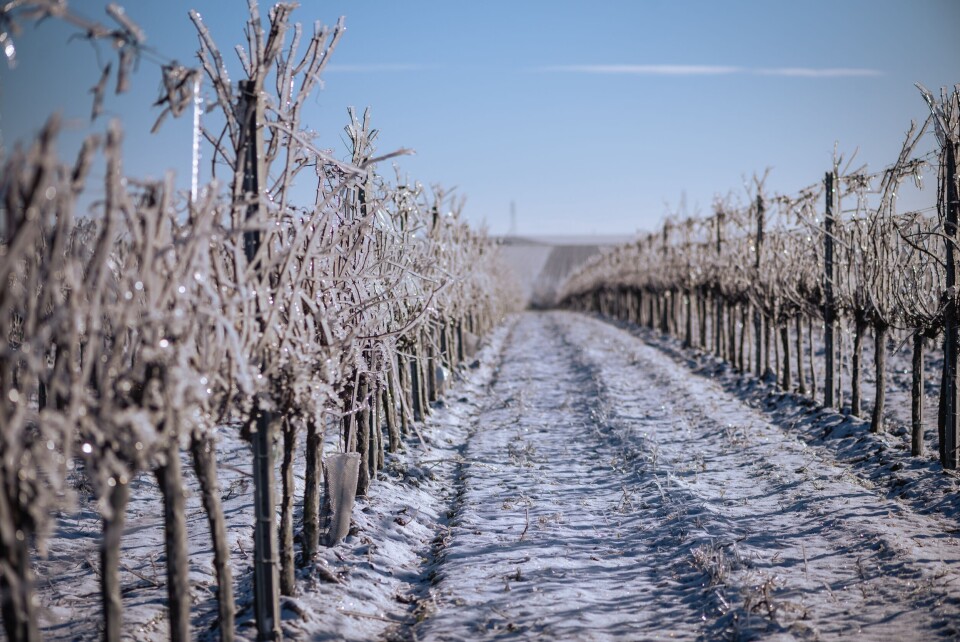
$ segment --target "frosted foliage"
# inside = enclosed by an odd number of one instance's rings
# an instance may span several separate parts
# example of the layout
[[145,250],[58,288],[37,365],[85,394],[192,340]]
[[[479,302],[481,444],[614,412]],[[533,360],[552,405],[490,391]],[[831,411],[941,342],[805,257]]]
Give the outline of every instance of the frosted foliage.
[[[0,536],[5,546],[30,539],[41,549],[57,510],[69,510],[74,500],[67,479],[85,478],[105,520],[111,520],[110,489],[129,483],[138,472],[162,469],[192,440],[215,448],[214,431],[225,425],[251,425],[257,409],[279,412],[287,422],[320,422],[324,416],[351,415],[372,402],[349,393],[360,376],[379,387],[397,386],[397,356],[422,339],[468,324],[470,332],[483,333],[517,302],[493,242],[462,220],[462,204],[441,188],[426,189],[397,175],[395,185],[377,173],[376,165],[407,150],[374,157],[376,136],[368,115],[348,114],[349,161],[315,146],[316,134],[300,124],[301,106],[314,91],[345,26],[315,26],[309,35],[290,20],[294,5],[275,5],[263,20],[255,3],[251,3],[246,48],[238,48],[253,91],[244,99],[230,81],[217,44],[198,13],[190,14],[200,36],[199,69],[163,68],[163,116],[184,114],[198,77],[217,98],[203,116],[201,136],[214,179],[187,199],[175,191],[173,175],[147,181],[126,177],[121,160],[122,129],[111,121],[104,135],[90,136],[74,165],[63,165],[53,150],[60,123],[54,117],[31,147],[4,159],[0,182],[0,382],[0,473],[3,477]],[[121,76],[139,51],[142,35],[117,7],[111,15],[120,27],[106,28],[76,17],[64,3],[22,2],[0,24],[52,16],[78,27],[92,39],[108,39],[121,48]],[[73,217],[95,159],[106,167],[90,219]],[[261,152],[258,190],[244,182],[244,161],[251,114]],[[293,182],[313,186],[314,203],[292,202]],[[107,68],[94,92],[96,119],[110,72]],[[28,570],[17,589],[29,593]]]

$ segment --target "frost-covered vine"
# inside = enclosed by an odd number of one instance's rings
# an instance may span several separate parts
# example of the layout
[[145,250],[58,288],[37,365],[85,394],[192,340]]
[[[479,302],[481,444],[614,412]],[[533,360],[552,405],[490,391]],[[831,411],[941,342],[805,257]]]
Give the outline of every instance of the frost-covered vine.
[[[762,177],[754,180],[745,204],[715,203],[712,217],[666,220],[661,230],[592,260],[566,281],[561,295],[565,305],[626,319],[682,337],[686,345],[710,350],[743,371],[774,378],[781,388],[815,396],[820,385],[826,405],[842,406],[841,359],[849,354],[850,413],[862,415],[863,341],[869,329],[874,339],[875,389],[870,429],[883,432],[888,343],[891,330],[913,343],[913,454],[923,453],[923,355],[926,344],[944,332],[948,311],[956,306],[957,288],[949,284],[948,253],[955,251],[955,232],[951,233],[949,186],[958,180],[948,158],[949,141],[957,139],[958,91],[945,92],[940,102],[923,90],[933,115],[920,127],[911,125],[895,163],[875,174],[851,168],[838,158],[824,183],[813,185],[793,195],[767,195]],[[898,206],[898,195],[905,182],[919,189],[933,168],[941,184],[937,208],[903,212]],[[815,354],[821,344],[813,337],[823,328],[825,381],[819,382]],[[918,145],[932,128],[936,130],[938,152],[917,153]],[[949,464],[944,448],[945,392],[941,394],[940,419],[941,459]]]
[[[172,175],[158,182],[129,178],[122,169],[120,122],[110,122],[104,135],[91,136],[73,164],[62,163],[54,149],[59,125],[53,118],[32,147],[1,159],[0,210],[0,423],[0,574],[4,625],[11,640],[39,638],[30,559],[42,550],[58,511],[70,511],[76,502],[67,479],[85,477],[102,517],[101,581],[106,639],[121,639],[122,599],[118,578],[118,556],[131,480],[140,472],[153,472],[163,495],[171,639],[190,638],[190,601],[181,461],[188,454],[200,485],[213,541],[221,639],[233,637],[232,570],[217,477],[217,435],[224,430],[258,431],[260,418],[269,413],[283,443],[279,534],[280,590],[296,593],[293,507],[303,502],[302,562],[309,562],[323,535],[319,512],[323,433],[332,424],[342,428],[341,451],[358,453],[357,493],[365,494],[387,451],[395,451],[442,392],[442,380],[469,355],[477,340],[518,301],[492,241],[462,220],[462,205],[443,189],[377,173],[378,165],[406,150],[378,156],[369,113],[348,115],[349,160],[317,147],[314,134],[302,122],[302,112],[343,32],[343,20],[330,29],[317,23],[308,35],[292,18],[294,4],[277,4],[265,15],[250,1],[246,48],[237,49],[247,84],[233,85],[215,38],[198,14],[191,15],[200,39],[199,69],[164,66],[160,119],[185,113],[201,75],[218,100],[204,117],[202,133],[213,179],[189,200],[178,195]],[[109,38],[119,49],[117,90],[123,90],[144,37],[119,7],[110,9],[116,28],[79,19],[64,2],[35,1],[4,4],[0,29],[12,44],[19,22],[49,17],[67,20],[89,38]],[[105,164],[105,180],[92,216],[79,217],[76,210],[94,162]],[[295,498],[290,462],[303,449],[307,463],[307,489]],[[245,155],[256,138],[260,185],[251,186]],[[99,116],[111,70],[106,66],[95,88],[93,116]],[[298,202],[293,185],[312,185],[313,203]]]

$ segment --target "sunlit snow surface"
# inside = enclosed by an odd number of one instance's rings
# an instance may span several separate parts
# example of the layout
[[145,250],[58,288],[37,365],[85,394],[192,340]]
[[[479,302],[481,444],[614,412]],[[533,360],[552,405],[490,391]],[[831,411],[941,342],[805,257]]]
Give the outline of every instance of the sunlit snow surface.
[[626,639],[715,638],[738,632],[762,637],[908,639],[955,635],[960,548],[948,522],[917,515],[863,488],[852,476],[770,423],[756,410],[626,333],[594,319],[557,313],[523,317],[514,329],[481,422],[466,451],[465,493],[442,570],[437,612],[416,630],[420,639],[485,639],[513,631],[547,639]]
[[[756,400],[775,398],[759,389],[738,393],[732,376],[715,368],[715,379],[692,373],[686,355],[667,340],[655,347],[636,335],[593,318],[565,313],[521,314],[495,333],[472,370],[467,368],[423,431],[427,448],[414,436],[354,511],[358,532],[301,573],[301,595],[284,601],[284,634],[295,639],[363,639],[474,640],[498,639],[639,640],[696,639],[955,639],[960,608],[960,543],[957,538],[955,480],[903,455],[900,475],[911,492],[899,495],[871,472],[884,443],[853,423],[786,397],[762,410]],[[96,578],[86,560],[95,562],[96,524],[90,511],[63,520],[49,560],[40,563],[40,584],[50,638],[96,638]],[[135,489],[125,544],[124,597],[132,639],[162,639],[163,611],[163,580],[159,505],[146,489]],[[249,548],[252,517],[239,469],[247,467],[243,446],[226,432],[222,472],[241,603],[250,602]],[[198,499],[190,496],[197,636],[208,637],[213,615],[209,546]],[[248,608],[240,615],[240,638],[254,639]],[[812,435],[841,433],[830,443]]]

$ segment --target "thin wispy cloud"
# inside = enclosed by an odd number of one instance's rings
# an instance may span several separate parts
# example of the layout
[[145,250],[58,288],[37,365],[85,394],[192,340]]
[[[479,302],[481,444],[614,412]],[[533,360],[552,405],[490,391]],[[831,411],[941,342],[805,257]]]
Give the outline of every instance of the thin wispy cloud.
[[674,76],[754,75],[807,78],[876,77],[884,75],[881,70],[860,68],[816,68],[794,67],[772,68],[755,68],[732,66],[706,65],[644,65],[622,64],[602,64],[600,65],[566,65],[537,67],[528,70],[537,73],[568,73],[602,75]]
[[358,64],[331,64],[326,67],[326,71],[344,73],[390,73],[413,72],[423,71],[434,69],[435,65],[392,63],[360,63]]
[[646,65],[610,64],[608,65],[574,65],[552,66],[535,68],[531,71],[540,72],[579,73],[605,75],[654,75],[677,76],[704,75],[720,75],[744,72],[743,68],[727,66],[695,65]]
[[791,77],[822,78],[863,77],[878,77],[883,75],[883,72],[879,70],[862,68],[774,68],[772,69],[761,69],[753,70],[754,74],[761,75]]

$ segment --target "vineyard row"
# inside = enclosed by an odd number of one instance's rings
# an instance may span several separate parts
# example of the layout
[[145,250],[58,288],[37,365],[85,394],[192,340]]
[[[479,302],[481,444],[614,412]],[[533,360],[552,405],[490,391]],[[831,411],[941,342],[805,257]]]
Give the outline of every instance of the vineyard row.
[[[908,338],[912,345],[912,455],[923,455],[924,346],[939,338],[944,364],[939,378],[938,437],[940,461],[949,470],[960,465],[960,391],[957,378],[958,348],[957,226],[960,215],[957,162],[960,151],[960,87],[943,91],[939,100],[921,88],[931,113],[922,127],[911,126],[897,161],[877,175],[861,170],[843,172],[839,158],[822,182],[793,196],[767,196],[763,179],[756,177],[748,205],[738,207],[718,201],[711,217],[667,220],[659,231],[591,260],[567,280],[560,293],[561,305],[648,326],[681,338],[685,346],[709,350],[741,372],[774,376],[780,388],[818,396],[817,370],[824,374],[820,387],[824,406],[843,408],[841,330],[847,327],[852,335],[850,351],[850,414],[863,414],[863,343],[870,332],[874,341],[875,392],[870,424],[872,432],[883,432],[887,386],[887,354],[892,331]],[[923,174],[936,171],[937,211],[898,212],[898,193],[904,180],[913,180],[921,187]],[[936,136],[936,150],[930,154],[915,152],[928,134]],[[822,345],[822,369],[814,364]]]
[[[234,575],[230,557],[218,478],[218,432],[238,430],[249,440],[256,517],[253,554],[254,608],[259,639],[280,639],[279,594],[296,594],[296,565],[308,565],[321,544],[331,545],[347,533],[354,496],[366,494],[385,460],[431,411],[445,384],[486,333],[515,302],[494,242],[468,226],[448,193],[397,177],[391,182],[375,172],[375,139],[368,115],[351,115],[346,131],[352,157],[343,162],[315,145],[315,134],[301,124],[301,114],[343,32],[343,23],[306,33],[290,19],[295,5],[278,4],[264,20],[251,2],[246,47],[237,47],[246,79],[232,84],[218,46],[199,14],[192,14],[200,42],[199,67],[163,66],[162,115],[189,113],[201,82],[217,95],[196,131],[214,179],[186,197],[176,191],[173,177],[144,181],[125,176],[121,159],[122,131],[118,121],[86,140],[75,162],[61,162],[55,149],[59,125],[54,117],[32,145],[7,154],[0,177],[0,580],[4,626],[9,640],[38,640],[40,635],[31,558],[42,553],[58,516],[76,509],[78,486],[88,489],[102,517],[100,577],[105,640],[121,640],[123,608],[119,572],[125,513],[135,475],[153,473],[163,498],[170,639],[191,639],[188,570],[183,461],[191,461],[200,487],[214,550],[220,640],[234,639]],[[4,24],[55,17],[76,25],[90,38],[111,41],[119,58],[114,72],[108,65],[94,91],[94,116],[111,77],[122,92],[144,37],[122,10],[110,9],[115,25],[88,24],[60,2],[35,0],[4,12]],[[106,177],[88,216],[77,212],[90,199],[92,168],[102,166]],[[302,497],[294,494],[293,460],[306,460],[306,484]],[[322,452],[328,425],[340,431],[338,452]],[[294,524],[294,505],[302,506],[302,523]]]

